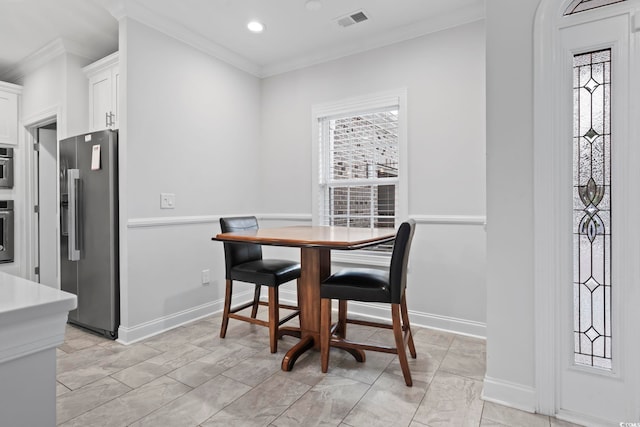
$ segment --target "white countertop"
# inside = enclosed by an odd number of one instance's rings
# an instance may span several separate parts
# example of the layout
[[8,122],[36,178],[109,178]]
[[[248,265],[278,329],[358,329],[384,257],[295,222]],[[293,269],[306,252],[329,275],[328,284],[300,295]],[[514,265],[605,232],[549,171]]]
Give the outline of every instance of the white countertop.
[[63,342],[66,321],[69,311],[77,308],[77,297],[72,294],[2,272],[0,272],[0,363],[44,349],[53,348]]
[[34,282],[2,272],[0,272],[0,325],[4,324],[4,321],[14,317],[21,317],[29,312],[35,317],[51,313],[62,312],[67,312],[76,308],[77,304],[77,299],[75,295]]

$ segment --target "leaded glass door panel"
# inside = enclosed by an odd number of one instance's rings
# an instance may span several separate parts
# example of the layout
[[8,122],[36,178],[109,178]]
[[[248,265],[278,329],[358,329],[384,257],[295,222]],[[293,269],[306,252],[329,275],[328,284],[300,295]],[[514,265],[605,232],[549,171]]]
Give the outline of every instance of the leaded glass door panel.
[[593,425],[627,421],[625,414],[634,413],[630,401],[635,394],[637,370],[634,365],[633,350],[638,339],[625,321],[634,309],[633,302],[638,297],[634,289],[640,280],[634,257],[640,236],[633,222],[633,214],[640,206],[640,195],[632,178],[640,166],[640,149],[630,142],[634,124],[631,119],[637,100],[629,95],[637,82],[633,84],[630,15],[624,14],[593,19],[585,12],[581,23],[572,18],[566,27],[560,29],[562,45],[559,72],[563,77],[558,97],[560,120],[557,142],[563,170],[562,188],[558,191],[566,220],[562,229],[559,266],[559,300],[555,303],[560,314],[557,334],[558,380],[557,405],[558,413],[570,418],[573,413],[591,415]]

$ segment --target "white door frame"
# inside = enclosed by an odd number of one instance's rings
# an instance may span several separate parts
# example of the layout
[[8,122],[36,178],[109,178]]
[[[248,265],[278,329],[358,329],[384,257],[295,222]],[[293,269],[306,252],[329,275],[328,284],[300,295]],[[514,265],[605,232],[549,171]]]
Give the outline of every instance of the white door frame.
[[[37,129],[41,127],[55,122],[58,123],[57,140],[62,139],[60,130],[62,118],[62,110],[59,106],[54,106],[26,118],[22,121],[25,134],[25,181],[26,185],[25,204],[26,214],[25,222],[26,240],[29,244],[30,249],[26,261],[26,278],[36,281],[35,267],[39,264],[39,251],[38,218],[34,211],[33,207],[37,204],[38,190],[37,171],[37,166],[34,161],[33,146],[37,139]],[[56,184],[56,217],[60,218],[59,205],[59,181]],[[57,287],[60,288],[60,279],[58,270],[57,277]],[[60,246],[59,230],[55,233],[58,237],[57,248]],[[56,154],[56,164],[58,164],[60,154]]]
[[[567,171],[567,155],[557,142],[562,134],[560,112],[567,104],[560,89],[559,66],[563,60],[560,33],[561,21],[577,24],[593,18],[602,18],[632,10],[630,48],[632,59],[631,70],[637,74],[640,65],[633,58],[637,58],[640,42],[638,30],[640,25],[640,0],[630,0],[564,18],[562,14],[571,1],[541,0],[534,26],[534,237],[535,352],[537,412],[593,425],[606,421],[590,418],[581,418],[579,414],[568,414],[560,411],[559,354],[565,336],[558,329],[565,324],[558,302],[562,297],[559,284],[566,280],[566,268],[562,263],[567,261],[567,254],[563,251],[566,235],[564,191],[559,190],[571,177],[571,170]],[[626,396],[629,402],[629,413],[620,415],[620,419],[615,422],[638,421],[640,402],[640,369],[629,361],[623,361],[626,381],[631,381],[634,386],[632,396]],[[638,324],[638,315],[628,308],[619,316],[619,326]],[[640,174],[637,167],[623,179],[640,183]],[[628,289],[624,296],[634,301],[640,301],[638,289]],[[638,98],[640,82],[631,80],[631,99]],[[640,257],[640,244],[636,243],[626,248],[632,256]],[[628,350],[636,354],[640,346],[636,335],[628,345]],[[637,266],[626,268],[627,277],[640,277]],[[638,141],[639,128],[631,126],[629,137],[631,141]],[[622,334],[627,338],[634,336],[627,329],[624,333],[619,330],[618,337]],[[638,117],[637,102],[629,117]]]

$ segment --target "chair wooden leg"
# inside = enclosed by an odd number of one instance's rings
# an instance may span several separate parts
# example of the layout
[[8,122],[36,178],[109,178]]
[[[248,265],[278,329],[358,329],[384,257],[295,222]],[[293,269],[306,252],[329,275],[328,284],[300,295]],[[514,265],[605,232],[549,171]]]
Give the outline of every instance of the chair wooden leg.
[[278,334],[279,322],[279,311],[278,307],[279,303],[279,294],[277,286],[270,286],[268,298],[269,298],[268,304],[269,318],[269,327],[270,349],[271,353],[276,353],[277,351]]
[[257,284],[255,285],[254,296],[253,305],[251,313],[251,318],[256,318],[259,305],[261,289],[261,285]]
[[222,321],[220,333],[220,338],[225,338],[229,320],[229,314],[231,305],[232,287],[233,287],[232,280],[226,280],[225,300],[224,304]]
[[338,326],[336,330],[336,334],[339,338],[346,339],[347,317],[347,300],[339,300],[338,322]]
[[328,371],[328,367],[330,347],[331,331],[331,299],[321,298],[321,305],[320,338],[321,364],[321,369],[324,374]]
[[417,357],[411,329],[409,321],[408,312],[406,302],[406,297],[404,294],[401,301],[401,308],[402,322],[407,331],[408,335],[408,345],[411,357],[415,359]]
[[395,339],[400,366],[407,386],[412,386],[412,380],[408,363],[403,337],[401,317],[400,310],[401,312],[400,304],[392,304],[391,309],[394,335]]

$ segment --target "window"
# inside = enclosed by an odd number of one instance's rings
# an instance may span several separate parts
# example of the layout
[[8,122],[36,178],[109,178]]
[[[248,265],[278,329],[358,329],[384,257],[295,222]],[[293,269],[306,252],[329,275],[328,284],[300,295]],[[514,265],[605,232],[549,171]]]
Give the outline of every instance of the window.
[[565,15],[569,15],[580,12],[612,4],[621,2],[626,0],[575,0],[568,6],[565,12]]
[[[377,95],[328,104],[314,107],[314,153],[317,157],[313,163],[318,166],[315,172],[314,223],[322,225],[373,228],[395,228],[406,214],[406,197],[402,193],[407,191],[402,179],[406,174],[403,167],[405,125],[404,92],[397,95],[387,94]],[[389,252],[392,245],[382,245],[369,250]]]
[[611,369],[611,238],[611,126],[610,122],[611,82],[611,48],[574,56],[574,80],[573,84],[574,100],[574,154],[573,158],[574,180],[574,232],[574,342],[575,360],[578,364]]

